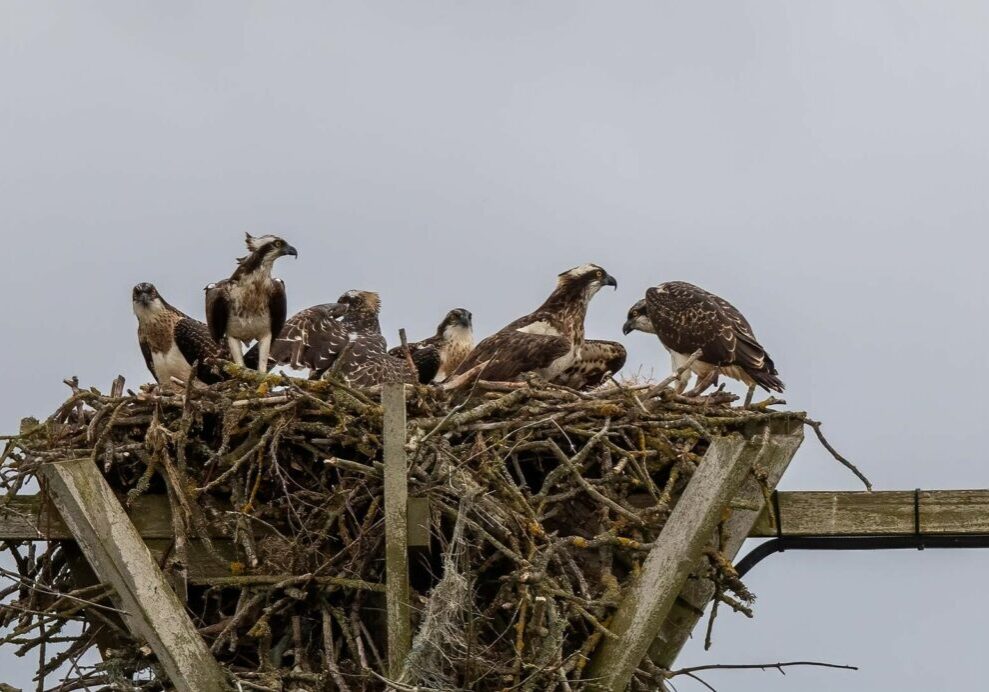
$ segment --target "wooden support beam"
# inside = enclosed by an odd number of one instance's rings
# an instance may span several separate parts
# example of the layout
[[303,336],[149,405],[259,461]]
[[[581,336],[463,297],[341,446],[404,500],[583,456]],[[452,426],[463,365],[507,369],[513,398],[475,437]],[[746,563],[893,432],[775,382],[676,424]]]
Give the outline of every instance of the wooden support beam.
[[125,613],[124,620],[135,635],[148,643],[174,686],[180,692],[220,691],[230,689],[226,675],[211,654],[144,543],[109,486],[91,459],[82,459],[46,464],[41,467],[40,474],[55,505],[99,580],[113,586],[119,606]]
[[735,434],[713,440],[643,564],[639,578],[628,588],[609,627],[616,637],[603,639],[594,655],[587,673],[587,680],[597,689],[620,692],[626,689],[635,670],[650,649],[691,572],[711,539],[724,511],[755,462],[760,458],[769,438],[767,428],[765,436],[750,438]]
[[[709,580],[694,579],[687,583],[677,598],[650,649],[650,658],[661,667],[670,669],[714,594],[714,587]],[[765,485],[774,489],[803,440],[803,425],[799,422],[785,421],[771,425],[768,438],[752,438],[749,452],[756,454],[751,465],[765,475]],[[733,509],[727,523],[727,541],[721,547],[722,553],[732,560],[739,551],[757,519],[765,502],[764,487],[749,473],[733,497],[736,503],[754,509]],[[698,572],[703,566],[699,560],[692,567],[692,572]]]
[[389,675],[396,680],[400,677],[405,659],[410,649],[412,641],[408,553],[408,466],[405,448],[406,438],[406,406],[404,385],[400,383],[387,383],[382,388],[382,403],[384,411],[383,440],[386,573],[386,611]]
[[[948,534],[965,535],[989,533],[989,490],[928,490],[912,491],[844,492],[780,492],[778,496],[782,536],[880,536],[913,535],[918,527],[921,534]],[[768,510],[764,510],[750,533],[750,537],[776,537],[777,531],[770,519]],[[915,518],[915,503],[918,514]]]

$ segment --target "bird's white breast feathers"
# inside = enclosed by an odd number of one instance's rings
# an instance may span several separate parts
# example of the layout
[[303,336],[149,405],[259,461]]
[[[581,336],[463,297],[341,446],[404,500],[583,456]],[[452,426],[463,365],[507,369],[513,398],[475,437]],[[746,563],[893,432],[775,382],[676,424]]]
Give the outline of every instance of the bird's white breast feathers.
[[521,333],[549,336],[562,336],[558,329],[551,324],[545,321],[537,321],[516,330]]
[[160,383],[164,385],[172,384],[172,378],[185,382],[190,377],[192,370],[190,365],[177,346],[173,344],[167,352],[152,352],[152,362],[155,373]]

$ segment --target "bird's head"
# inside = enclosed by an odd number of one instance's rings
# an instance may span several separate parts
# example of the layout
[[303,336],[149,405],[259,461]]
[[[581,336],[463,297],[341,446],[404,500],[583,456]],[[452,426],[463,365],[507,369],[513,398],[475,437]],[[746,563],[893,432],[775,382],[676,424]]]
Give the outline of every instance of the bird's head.
[[610,286],[617,289],[617,280],[597,264],[584,264],[561,273],[558,277],[557,290],[563,290],[569,293],[583,294],[587,299],[591,299],[603,286]]
[[455,340],[472,337],[472,315],[470,311],[462,308],[457,308],[448,312],[444,319],[437,328],[437,334],[446,340]]
[[139,317],[155,312],[165,307],[165,303],[154,285],[145,281],[134,286],[132,293],[132,303],[135,314]]
[[623,327],[623,334],[627,335],[633,331],[640,331],[650,333],[655,333],[655,328],[651,320],[648,315],[645,298],[637,302],[629,309],[626,322]]
[[283,239],[275,235],[253,236],[249,233],[245,233],[245,242],[248,249],[252,255],[259,254],[264,257],[274,259],[281,256],[290,255],[297,258],[298,254],[297,250]]
[[351,290],[340,296],[337,303],[346,306],[348,316],[377,316],[380,311],[380,297],[378,293],[370,291]]

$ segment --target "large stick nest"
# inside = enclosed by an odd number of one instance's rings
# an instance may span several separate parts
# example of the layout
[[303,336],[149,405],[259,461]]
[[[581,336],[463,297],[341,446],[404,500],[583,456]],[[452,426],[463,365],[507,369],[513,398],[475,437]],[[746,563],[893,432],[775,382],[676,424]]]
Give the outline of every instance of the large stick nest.
[[[27,420],[20,434],[9,438],[1,471],[7,505],[48,461],[91,457],[127,508],[151,494],[168,494],[175,538],[154,549],[167,576],[188,602],[188,612],[212,651],[243,690],[386,690],[382,417],[378,392],[234,369],[232,381],[182,392],[142,391],[136,394],[79,389],[45,422]],[[412,549],[413,647],[397,689],[580,690],[584,669],[607,628],[625,586],[639,568],[713,437],[797,414],[734,406],[731,394],[686,399],[667,389],[649,397],[648,386],[610,384],[591,394],[531,382],[478,386],[466,393],[407,386],[409,496],[428,499],[431,547]],[[5,543],[15,560],[0,607],[5,643],[39,656],[39,678],[60,678],[50,689],[161,690],[168,686],[148,647],[130,636],[108,598],[110,590],[88,574],[73,541]],[[718,596],[744,612],[752,596],[714,551],[699,577],[716,581]],[[654,689],[663,672],[646,662],[632,684]],[[98,646],[104,662],[83,666],[84,654]],[[197,561],[221,567],[204,575]]]

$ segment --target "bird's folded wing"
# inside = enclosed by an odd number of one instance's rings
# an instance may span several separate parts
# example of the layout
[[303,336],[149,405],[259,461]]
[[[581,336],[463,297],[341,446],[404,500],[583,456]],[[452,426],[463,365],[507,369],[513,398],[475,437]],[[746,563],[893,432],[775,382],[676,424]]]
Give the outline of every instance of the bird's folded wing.
[[523,373],[543,369],[569,352],[571,345],[566,337],[521,332],[514,329],[504,329],[480,342],[457,369],[457,373],[463,373],[480,363],[488,361],[480,375],[481,379],[496,381],[511,381]]

